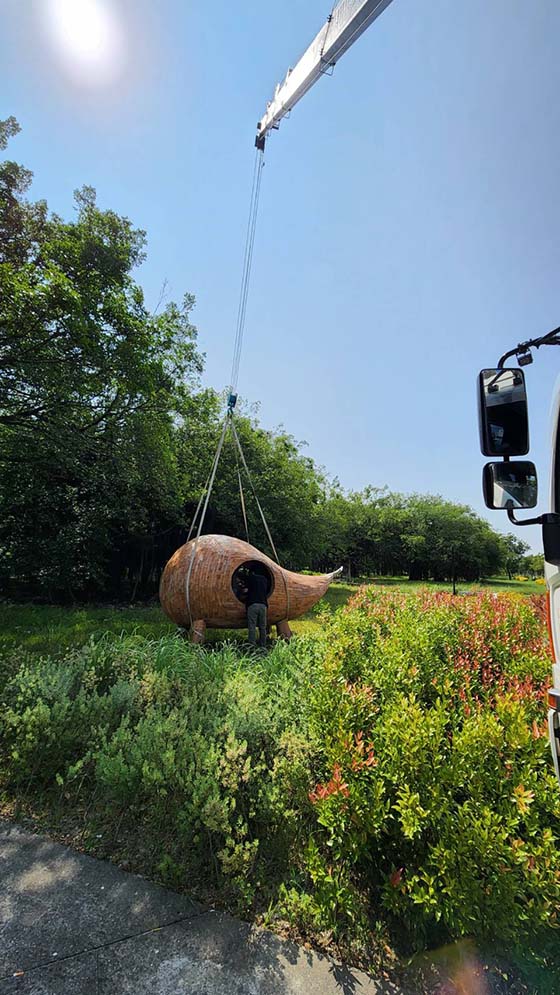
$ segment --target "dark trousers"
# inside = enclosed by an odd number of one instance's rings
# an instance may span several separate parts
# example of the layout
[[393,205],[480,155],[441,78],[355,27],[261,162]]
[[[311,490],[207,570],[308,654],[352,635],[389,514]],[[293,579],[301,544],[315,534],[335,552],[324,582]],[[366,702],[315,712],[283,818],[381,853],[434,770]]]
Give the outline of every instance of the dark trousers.
[[267,625],[267,606],[263,604],[252,604],[247,608],[248,631],[248,640],[250,644],[256,645],[256,631],[257,625],[259,630],[259,645],[266,648]]

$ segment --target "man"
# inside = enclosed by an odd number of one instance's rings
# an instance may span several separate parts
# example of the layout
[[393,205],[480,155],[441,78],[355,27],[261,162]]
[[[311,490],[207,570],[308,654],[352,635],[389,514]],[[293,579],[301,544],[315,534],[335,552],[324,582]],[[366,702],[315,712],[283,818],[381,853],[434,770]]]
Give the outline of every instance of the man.
[[256,646],[256,628],[259,627],[259,644],[260,648],[266,648],[267,626],[268,592],[269,585],[268,578],[261,573],[250,569],[245,590],[247,611],[248,629],[248,640],[251,645]]

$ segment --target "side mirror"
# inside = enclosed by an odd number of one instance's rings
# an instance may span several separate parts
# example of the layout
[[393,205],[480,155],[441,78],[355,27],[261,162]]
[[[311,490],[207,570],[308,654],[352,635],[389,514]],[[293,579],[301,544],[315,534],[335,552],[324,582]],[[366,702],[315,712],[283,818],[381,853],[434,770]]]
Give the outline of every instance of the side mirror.
[[504,510],[510,509],[531,508],[536,507],[538,495],[538,487],[536,469],[534,463],[527,461],[487,463],[483,471],[483,489],[486,506],[490,508]]
[[529,451],[528,410],[524,375],[521,369],[485,369],[478,376],[478,400],[480,443],[481,450],[484,455],[494,457],[525,456]]

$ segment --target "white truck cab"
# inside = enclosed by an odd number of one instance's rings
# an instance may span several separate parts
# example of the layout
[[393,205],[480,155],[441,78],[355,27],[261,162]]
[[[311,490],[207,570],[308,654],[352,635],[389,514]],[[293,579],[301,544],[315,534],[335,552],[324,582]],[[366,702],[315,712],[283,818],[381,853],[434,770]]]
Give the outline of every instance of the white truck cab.
[[[560,562],[550,562],[545,558],[545,573],[548,590],[548,607],[549,629],[553,655],[553,686],[549,692],[549,731],[554,765],[557,777],[560,783]],[[560,376],[554,388],[551,416],[551,447],[550,508],[552,512],[560,515]],[[549,544],[545,542],[545,557],[549,555],[558,560]]]
[[481,370],[478,380],[479,426],[481,451],[485,456],[498,457],[499,461],[487,463],[483,471],[483,488],[486,505],[490,508],[505,510],[511,522],[517,526],[540,524],[542,528],[547,594],[548,617],[552,659],[552,686],[548,692],[548,717],[550,741],[555,772],[560,784],[560,377],[556,383],[552,401],[551,425],[550,511],[536,518],[518,519],[513,512],[520,508],[533,508],[537,503],[537,473],[532,461],[514,459],[529,453],[529,427],[524,373],[522,369],[506,368],[504,364],[510,357],[516,357],[521,368],[532,362],[532,349],[547,345],[560,345],[560,327],[544,336],[522,343],[500,358],[497,368]]

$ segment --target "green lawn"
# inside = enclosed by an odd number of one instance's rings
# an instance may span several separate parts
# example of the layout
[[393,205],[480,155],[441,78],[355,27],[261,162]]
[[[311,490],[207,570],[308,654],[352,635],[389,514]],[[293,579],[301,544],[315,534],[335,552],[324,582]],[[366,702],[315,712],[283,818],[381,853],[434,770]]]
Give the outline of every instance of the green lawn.
[[[0,604],[0,654],[23,646],[33,652],[56,655],[71,647],[81,646],[91,638],[110,632],[116,635],[136,633],[150,639],[155,639],[175,631],[177,627],[166,618],[157,604],[119,607],[111,606],[99,607],[87,606],[73,607]],[[318,627],[317,617],[324,608],[335,610],[345,604],[359,584],[333,583],[326,595],[307,615],[291,624],[294,632],[300,634],[312,631]],[[479,591],[516,592],[525,594],[544,593],[544,585],[532,582],[509,581],[502,578],[494,578],[483,584],[458,584],[458,594]],[[407,581],[404,577],[382,577],[369,581],[373,586],[383,588],[389,587],[405,591],[425,586],[451,592],[451,584],[425,584]],[[245,631],[213,630],[208,635],[208,641],[212,643],[226,640],[241,641],[245,639]]]
[[[457,593],[462,594],[479,591],[483,592],[492,591],[500,593],[508,591],[525,594],[541,594],[545,592],[546,587],[543,579],[541,582],[528,580],[524,581],[510,580],[505,577],[496,577],[477,583],[457,582]],[[410,581],[403,575],[402,577],[377,577],[363,581],[374,586],[389,587],[405,590],[412,590],[422,587],[452,592],[452,583],[447,583],[419,581]]]

